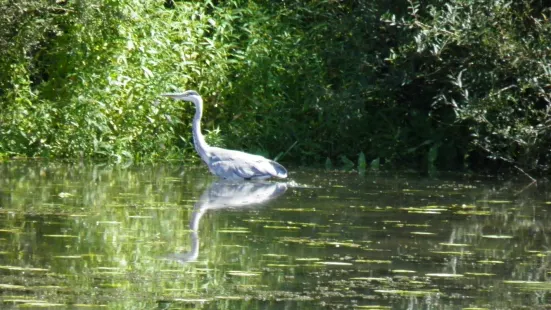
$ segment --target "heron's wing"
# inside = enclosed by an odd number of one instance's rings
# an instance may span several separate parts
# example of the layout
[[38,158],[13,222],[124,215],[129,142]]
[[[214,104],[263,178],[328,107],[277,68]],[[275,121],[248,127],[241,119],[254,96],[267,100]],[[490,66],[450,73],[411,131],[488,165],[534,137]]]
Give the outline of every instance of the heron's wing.
[[210,165],[209,165],[215,174],[222,177],[230,179],[237,178],[250,179],[276,177],[284,178],[287,176],[287,172],[284,167],[273,161],[267,159],[261,156],[249,154],[242,152],[220,149],[216,149],[212,154]]
[[240,160],[223,160],[219,161],[211,161],[211,170],[217,175],[224,178],[231,179],[248,179],[259,178],[263,176],[268,177],[272,174],[267,174],[264,170],[266,169],[257,169],[254,164],[248,162],[244,162]]

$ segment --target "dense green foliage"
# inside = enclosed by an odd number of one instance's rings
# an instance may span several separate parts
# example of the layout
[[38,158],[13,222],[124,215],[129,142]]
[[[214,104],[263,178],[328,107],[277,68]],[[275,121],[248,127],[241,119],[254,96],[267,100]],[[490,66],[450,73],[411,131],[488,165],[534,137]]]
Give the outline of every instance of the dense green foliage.
[[77,157],[97,157],[117,161],[179,158],[192,153],[190,128],[193,106],[160,98],[158,94],[176,89],[196,89],[206,100],[205,128],[212,143],[273,155],[289,150],[281,161],[321,165],[328,159],[356,160],[362,151],[367,161],[424,169],[469,169],[509,167],[546,171],[550,164],[551,126],[551,10],[539,1],[432,0],[428,1],[215,1],[60,1],[0,0],[0,153],[6,156]]

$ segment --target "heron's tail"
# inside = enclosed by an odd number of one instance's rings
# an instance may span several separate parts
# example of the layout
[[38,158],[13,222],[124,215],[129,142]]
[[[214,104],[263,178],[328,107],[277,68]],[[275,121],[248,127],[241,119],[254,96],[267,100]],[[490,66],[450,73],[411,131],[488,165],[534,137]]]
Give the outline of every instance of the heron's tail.
[[274,176],[280,178],[286,178],[287,176],[287,170],[283,166],[278,163],[274,161],[271,161],[271,163],[276,173]]

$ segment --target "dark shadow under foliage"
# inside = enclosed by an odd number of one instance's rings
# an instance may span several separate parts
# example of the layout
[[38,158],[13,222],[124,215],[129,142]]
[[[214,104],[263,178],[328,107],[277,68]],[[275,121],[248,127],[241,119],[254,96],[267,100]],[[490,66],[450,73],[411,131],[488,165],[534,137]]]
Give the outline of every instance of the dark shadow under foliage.
[[360,152],[390,167],[407,167],[427,171],[436,169],[490,171],[516,167],[529,171],[546,172],[550,165],[551,48],[551,10],[541,1],[499,1],[465,0],[441,1],[205,1],[168,1],[152,2],[83,0],[71,2],[19,1],[0,1],[0,153],[7,157],[32,156],[63,158],[90,157],[114,161],[174,159],[193,154],[190,131],[191,106],[159,98],[159,93],[176,89],[195,89],[203,95],[207,106],[203,124],[211,143],[273,156],[289,150],[281,161],[312,165],[345,157],[355,160]]

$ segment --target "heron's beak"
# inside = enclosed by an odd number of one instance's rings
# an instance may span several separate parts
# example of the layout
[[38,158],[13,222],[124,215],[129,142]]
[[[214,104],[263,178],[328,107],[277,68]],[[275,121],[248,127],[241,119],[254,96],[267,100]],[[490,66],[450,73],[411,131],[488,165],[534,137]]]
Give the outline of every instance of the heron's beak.
[[162,96],[169,97],[169,98],[176,99],[181,99],[185,97],[184,93],[164,93],[160,95]]

